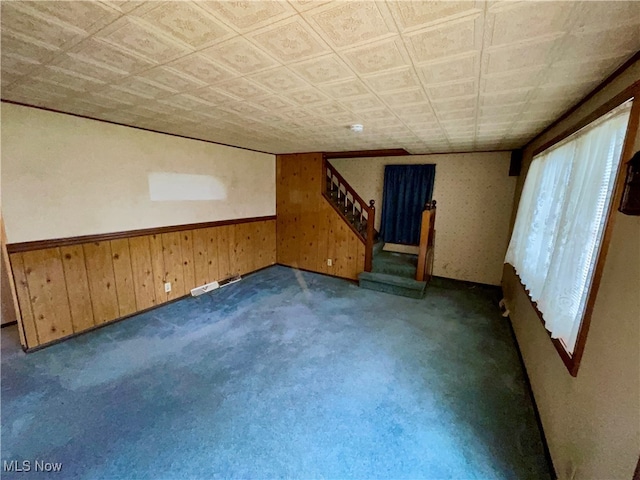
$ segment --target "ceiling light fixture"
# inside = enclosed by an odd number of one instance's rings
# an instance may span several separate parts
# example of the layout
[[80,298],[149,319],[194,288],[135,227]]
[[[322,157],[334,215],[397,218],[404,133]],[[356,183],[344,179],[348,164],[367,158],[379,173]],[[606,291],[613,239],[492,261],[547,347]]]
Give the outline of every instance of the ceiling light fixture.
[[350,126],[350,130],[355,133],[361,133],[363,130],[363,125],[361,124],[354,124]]

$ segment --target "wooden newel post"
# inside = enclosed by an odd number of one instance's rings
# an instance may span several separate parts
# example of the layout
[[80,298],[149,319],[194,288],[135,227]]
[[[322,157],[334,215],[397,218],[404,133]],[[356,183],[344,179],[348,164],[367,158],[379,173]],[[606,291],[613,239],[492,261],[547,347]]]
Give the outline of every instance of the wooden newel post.
[[420,237],[418,261],[415,280],[420,281],[427,281],[431,278],[432,272],[433,254],[435,233],[434,226],[436,210],[436,201],[434,200],[426,203],[422,213]]
[[372,271],[373,251],[374,236],[375,232],[374,226],[375,218],[375,200],[370,200],[368,209],[367,226],[366,236],[365,255],[365,271],[370,272]]

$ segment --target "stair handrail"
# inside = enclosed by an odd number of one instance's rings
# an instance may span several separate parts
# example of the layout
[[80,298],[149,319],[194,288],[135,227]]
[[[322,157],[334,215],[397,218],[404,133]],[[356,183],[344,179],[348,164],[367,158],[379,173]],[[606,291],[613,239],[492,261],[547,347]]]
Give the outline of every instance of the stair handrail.
[[[373,260],[373,246],[375,234],[375,200],[370,200],[368,205],[355,190],[334,167],[323,157],[324,182],[323,195],[340,215],[365,245],[365,271],[371,272]],[[366,221],[366,228],[363,230],[355,226],[348,217],[348,211],[351,202],[351,214],[355,217],[359,214],[358,224],[361,225]],[[343,208],[342,212],[332,200],[330,188],[335,184],[337,187],[337,192],[338,196],[337,201]],[[344,187],[344,206],[340,200],[340,195]],[[349,194],[351,197],[352,202],[349,199]],[[360,208],[356,208],[356,203]]]
[[418,261],[415,280],[420,281],[428,281],[432,275],[432,266],[428,270],[428,264],[429,260],[433,261],[433,251],[435,240],[435,230],[436,202],[437,201],[433,200],[426,203],[422,213]]

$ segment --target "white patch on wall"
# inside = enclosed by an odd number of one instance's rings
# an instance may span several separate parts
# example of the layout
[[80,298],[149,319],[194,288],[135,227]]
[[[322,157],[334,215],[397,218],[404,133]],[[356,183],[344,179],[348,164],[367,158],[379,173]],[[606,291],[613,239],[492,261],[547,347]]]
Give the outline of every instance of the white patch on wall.
[[225,185],[215,177],[210,175],[184,174],[178,173],[153,172],[148,175],[149,193],[151,201],[198,201],[225,200],[227,196]]

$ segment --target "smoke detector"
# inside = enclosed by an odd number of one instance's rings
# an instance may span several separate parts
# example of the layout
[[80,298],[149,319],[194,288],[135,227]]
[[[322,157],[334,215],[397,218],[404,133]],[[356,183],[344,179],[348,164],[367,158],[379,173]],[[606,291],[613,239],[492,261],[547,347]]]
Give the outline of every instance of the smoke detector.
[[361,124],[354,124],[350,126],[350,130],[355,133],[361,133],[363,130],[363,125]]

